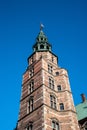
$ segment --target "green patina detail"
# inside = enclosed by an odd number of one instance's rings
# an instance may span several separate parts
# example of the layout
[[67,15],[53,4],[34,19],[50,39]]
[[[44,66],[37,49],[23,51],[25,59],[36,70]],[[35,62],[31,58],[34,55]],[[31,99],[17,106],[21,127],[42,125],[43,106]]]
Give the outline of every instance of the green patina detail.
[[36,39],[36,42],[33,47],[34,52],[41,51],[51,51],[51,45],[49,43],[47,38],[42,30],[41,30],[38,35]]
[[87,99],[85,102],[81,103],[80,104],[76,106],[77,117],[79,121],[85,118],[87,118]]

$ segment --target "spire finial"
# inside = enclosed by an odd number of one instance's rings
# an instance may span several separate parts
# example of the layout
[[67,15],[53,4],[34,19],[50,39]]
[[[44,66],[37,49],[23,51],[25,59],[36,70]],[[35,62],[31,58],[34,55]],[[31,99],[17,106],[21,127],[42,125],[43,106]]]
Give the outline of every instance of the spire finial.
[[44,27],[44,26],[41,22],[40,27],[40,31],[42,31]]

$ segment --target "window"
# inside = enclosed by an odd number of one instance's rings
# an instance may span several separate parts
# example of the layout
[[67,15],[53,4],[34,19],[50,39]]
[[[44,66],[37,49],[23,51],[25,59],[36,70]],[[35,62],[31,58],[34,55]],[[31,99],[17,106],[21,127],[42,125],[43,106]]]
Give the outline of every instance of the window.
[[27,111],[27,113],[29,113],[33,111],[33,97],[31,97],[28,102]]
[[40,39],[43,40],[43,38]]
[[49,50],[49,46],[45,47]]
[[51,78],[49,78],[49,87],[52,89],[54,89],[54,80]]
[[56,108],[56,100],[55,96],[51,95],[50,96],[50,102],[51,108],[57,109]]
[[54,62],[54,57],[52,55],[52,62]]
[[31,78],[34,74],[34,68],[32,68],[29,70],[29,74]]
[[57,87],[58,91],[61,91],[61,85],[58,85]]
[[52,130],[59,130],[59,125],[57,121],[52,121]]
[[34,80],[33,80],[29,83],[28,88],[28,94],[31,94],[29,93],[33,92],[34,88]]
[[46,41],[46,37],[44,40]]
[[64,104],[62,103],[60,103],[60,109],[61,111],[64,110]]
[[59,72],[56,72],[56,76],[60,75],[59,74]]
[[32,130],[33,126],[31,123],[29,126],[27,126],[26,130]]
[[44,45],[40,45],[40,49],[44,49]]
[[48,65],[48,72],[51,73],[53,72],[53,67],[50,65]]

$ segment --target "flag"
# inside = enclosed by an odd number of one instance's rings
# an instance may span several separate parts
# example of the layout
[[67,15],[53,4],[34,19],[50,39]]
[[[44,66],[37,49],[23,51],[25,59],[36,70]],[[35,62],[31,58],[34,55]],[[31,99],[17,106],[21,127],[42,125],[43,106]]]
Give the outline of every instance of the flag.
[[44,27],[44,25],[42,24],[40,24],[40,29],[41,31]]

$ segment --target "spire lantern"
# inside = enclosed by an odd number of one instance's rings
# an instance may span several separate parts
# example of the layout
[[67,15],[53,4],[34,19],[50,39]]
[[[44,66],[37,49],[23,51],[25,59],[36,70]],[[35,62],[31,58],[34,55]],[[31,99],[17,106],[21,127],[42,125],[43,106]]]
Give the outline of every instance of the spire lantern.
[[36,38],[36,42],[33,47],[34,52],[41,51],[51,51],[51,44],[49,43],[47,38],[43,31],[44,25],[42,23],[40,26],[40,31],[37,37]]

